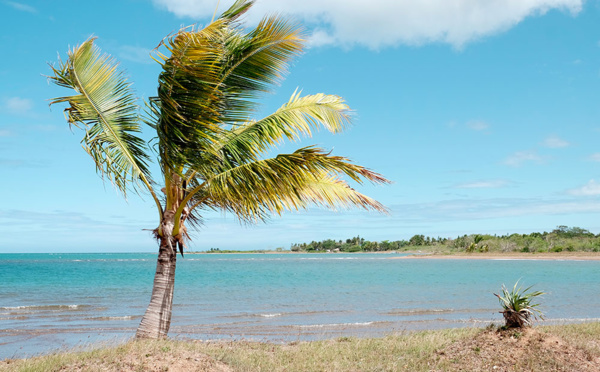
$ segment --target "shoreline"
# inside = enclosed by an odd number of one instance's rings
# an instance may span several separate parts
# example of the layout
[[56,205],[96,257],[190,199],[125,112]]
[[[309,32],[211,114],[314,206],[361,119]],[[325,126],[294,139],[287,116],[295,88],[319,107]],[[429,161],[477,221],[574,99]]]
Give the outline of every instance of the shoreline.
[[549,253],[545,252],[539,253],[523,253],[519,252],[501,253],[490,252],[486,253],[466,253],[462,252],[454,253],[428,253],[406,252],[410,254],[408,256],[391,257],[388,259],[458,259],[481,260],[541,260],[564,261],[600,261],[600,253],[592,252],[563,252]]
[[410,251],[384,251],[362,252],[295,252],[285,251],[281,252],[273,251],[258,252],[254,251],[245,252],[242,251],[238,252],[190,252],[185,254],[196,255],[202,255],[221,254],[225,255],[232,254],[265,254],[304,255],[308,254],[331,255],[348,254],[357,255],[370,254],[387,255],[394,256],[387,259],[461,259],[484,260],[544,260],[567,261],[600,261],[600,252],[583,252],[579,251],[571,252],[489,252],[482,253],[478,252],[469,253],[463,252],[444,252]]

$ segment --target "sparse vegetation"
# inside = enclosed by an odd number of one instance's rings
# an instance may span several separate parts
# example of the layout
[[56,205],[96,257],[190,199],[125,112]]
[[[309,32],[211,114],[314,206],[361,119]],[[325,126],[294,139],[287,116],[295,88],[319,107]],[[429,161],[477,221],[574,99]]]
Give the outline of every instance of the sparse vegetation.
[[519,331],[498,329],[495,325],[480,329],[466,328],[419,332],[406,332],[381,338],[361,338],[347,337],[322,341],[281,344],[242,341],[222,342],[155,340],[134,341],[123,345],[91,351],[63,353],[22,360],[9,360],[0,362],[0,371],[223,371],[451,371],[600,371],[600,323],[581,324],[530,328]]

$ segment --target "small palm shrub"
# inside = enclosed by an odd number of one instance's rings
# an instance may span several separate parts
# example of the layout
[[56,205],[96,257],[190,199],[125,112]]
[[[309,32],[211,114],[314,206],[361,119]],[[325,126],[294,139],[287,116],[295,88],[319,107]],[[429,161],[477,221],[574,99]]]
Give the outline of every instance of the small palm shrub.
[[499,300],[500,304],[503,308],[502,314],[503,314],[505,321],[505,327],[510,328],[521,328],[531,326],[533,320],[538,318],[543,319],[543,313],[537,308],[539,304],[532,301],[537,297],[545,294],[545,292],[538,291],[530,292],[531,286],[523,290],[522,287],[518,286],[519,281],[517,281],[510,292],[503,284],[502,287],[502,295],[494,294]]
[[486,244],[479,244],[484,240],[484,236],[476,234],[473,238],[474,242],[473,242],[468,246],[466,248],[466,252],[468,253],[472,253],[476,251],[483,252],[481,253],[488,252],[489,252],[489,246]]

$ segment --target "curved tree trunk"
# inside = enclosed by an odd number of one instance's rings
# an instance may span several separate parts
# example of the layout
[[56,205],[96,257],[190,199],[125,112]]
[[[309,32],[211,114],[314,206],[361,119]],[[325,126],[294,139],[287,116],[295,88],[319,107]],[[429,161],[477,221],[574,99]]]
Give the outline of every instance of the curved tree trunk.
[[183,210],[179,218],[179,226],[177,235],[173,236],[177,209],[185,196],[185,184],[177,173],[173,173],[166,181],[167,186],[163,191],[167,196],[167,206],[163,214],[163,218],[158,228],[154,230],[155,237],[160,240],[160,244],[151,300],[138,328],[136,334],[136,338],[149,338],[153,339],[166,338],[169,330],[171,321],[173,297],[175,277],[177,248],[179,248],[183,257],[184,239],[187,235],[184,223],[188,215],[187,209]]
[[160,246],[152,294],[150,303],[141,321],[136,333],[136,338],[148,338],[157,339],[166,337],[170,327],[175,276],[176,264],[176,239],[169,237],[160,237]]

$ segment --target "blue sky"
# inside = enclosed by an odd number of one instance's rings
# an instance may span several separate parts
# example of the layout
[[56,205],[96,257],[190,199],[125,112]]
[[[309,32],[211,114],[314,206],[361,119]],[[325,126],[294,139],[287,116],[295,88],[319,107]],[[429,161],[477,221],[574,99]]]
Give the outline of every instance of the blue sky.
[[[207,214],[204,228],[193,235],[192,249],[268,249],[328,238],[344,239],[358,234],[370,240],[405,240],[416,234],[449,237],[470,233],[507,233],[551,230],[558,225],[579,226],[600,234],[600,1],[596,0],[434,0],[426,2],[373,0],[366,2],[359,0],[259,0],[247,19],[250,26],[268,12],[288,13],[304,25],[310,42],[305,54],[294,63],[286,80],[269,96],[259,117],[276,109],[299,87],[305,94],[321,92],[342,95],[355,112],[353,127],[338,136],[325,133],[279,149],[286,152],[303,145],[318,144],[385,175],[395,183],[388,186],[356,185],[359,190],[378,199],[392,210],[389,216],[358,211],[332,212],[318,209],[283,214],[264,225],[242,227],[232,216],[215,213]],[[148,55],[163,37],[185,25],[209,22],[217,0],[130,0],[95,2],[71,1],[0,1],[0,46],[4,56],[0,62],[0,217],[0,252],[154,251],[156,247],[148,231],[157,225],[155,207],[149,197],[124,199],[95,173],[92,161],[80,146],[81,132],[69,130],[59,106],[48,108],[48,99],[70,93],[48,83],[43,75],[50,73],[47,65],[93,34],[98,37],[97,45],[120,61],[141,99],[155,94],[159,67]],[[220,11],[233,2],[221,0]]]

